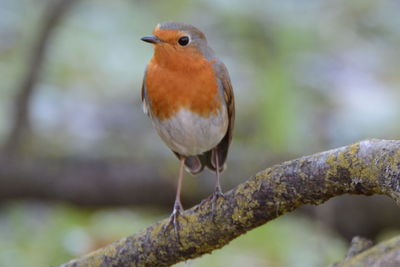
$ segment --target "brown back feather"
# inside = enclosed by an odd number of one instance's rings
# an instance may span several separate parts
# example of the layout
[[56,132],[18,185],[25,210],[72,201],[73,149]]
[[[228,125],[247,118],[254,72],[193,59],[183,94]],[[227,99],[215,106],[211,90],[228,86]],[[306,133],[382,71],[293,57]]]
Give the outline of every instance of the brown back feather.
[[[221,81],[223,89],[223,96],[227,107],[229,120],[228,129],[224,137],[221,141],[217,146],[216,149],[218,152],[218,164],[220,171],[224,170],[228,152],[230,144],[232,140],[232,136],[233,132],[235,116],[235,105],[233,89],[231,83],[228,71],[224,64],[220,60],[215,66],[217,77]],[[216,170],[216,158],[212,149],[203,154],[200,158],[203,163],[211,170]]]
[[[226,165],[225,163],[226,161],[229,148],[232,138],[235,116],[235,105],[233,89],[231,83],[228,71],[224,64],[220,60],[214,66],[217,77],[222,85],[222,94],[227,107],[228,115],[229,122],[227,131],[225,135],[221,141],[216,147],[198,156],[192,156],[197,158],[195,159],[186,160],[185,164],[188,170],[193,174],[200,172],[205,166],[211,170],[216,171],[216,158],[214,149],[218,152],[218,161],[219,171],[221,172],[225,169]],[[201,166],[199,166],[199,161],[200,159]]]

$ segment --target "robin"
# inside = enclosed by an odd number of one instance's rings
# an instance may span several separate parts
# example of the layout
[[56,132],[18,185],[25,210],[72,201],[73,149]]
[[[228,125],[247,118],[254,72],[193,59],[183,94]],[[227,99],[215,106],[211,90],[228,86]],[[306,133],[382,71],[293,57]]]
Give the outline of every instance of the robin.
[[233,91],[229,75],[225,65],[215,55],[213,51],[208,45],[205,35],[195,27],[187,24],[176,22],[166,22],[157,25],[154,30],[153,35],[145,36],[140,40],[150,43],[154,46],[154,54],[147,66],[144,77],[142,88],[142,100],[144,113],[150,117],[158,134],[165,143],[180,160],[180,168],[175,201],[169,224],[173,223],[176,233],[178,228],[177,216],[183,211],[180,196],[184,168],[193,175],[201,172],[205,166],[216,173],[216,184],[213,196],[213,208],[218,197],[223,196],[220,184],[220,173],[224,170],[229,147],[231,142],[234,123],[235,108]]

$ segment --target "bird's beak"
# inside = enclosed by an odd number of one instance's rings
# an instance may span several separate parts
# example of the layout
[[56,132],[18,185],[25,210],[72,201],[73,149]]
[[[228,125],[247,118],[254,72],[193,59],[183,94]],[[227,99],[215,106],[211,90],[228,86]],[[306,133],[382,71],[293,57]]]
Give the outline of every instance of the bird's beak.
[[156,44],[161,42],[161,40],[157,37],[153,35],[147,35],[149,36],[145,36],[141,38],[142,41],[147,42],[152,44]]

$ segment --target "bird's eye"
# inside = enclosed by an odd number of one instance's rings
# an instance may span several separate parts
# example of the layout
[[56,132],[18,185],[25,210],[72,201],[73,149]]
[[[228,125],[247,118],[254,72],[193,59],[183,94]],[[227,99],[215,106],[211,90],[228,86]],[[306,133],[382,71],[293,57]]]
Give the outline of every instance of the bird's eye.
[[179,37],[178,43],[182,46],[186,46],[189,42],[189,38],[188,36],[184,36],[180,38]]

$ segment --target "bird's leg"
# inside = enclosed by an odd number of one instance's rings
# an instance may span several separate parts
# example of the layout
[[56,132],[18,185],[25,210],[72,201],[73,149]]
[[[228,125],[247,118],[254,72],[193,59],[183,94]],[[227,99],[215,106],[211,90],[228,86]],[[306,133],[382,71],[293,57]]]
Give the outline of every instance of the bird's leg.
[[175,201],[172,214],[170,216],[169,222],[165,226],[163,232],[165,233],[166,230],[172,225],[174,228],[175,233],[177,241],[179,242],[179,236],[178,232],[180,228],[180,226],[178,220],[179,215],[183,212],[183,207],[181,203],[180,196],[183,179],[183,174],[185,157],[181,157],[180,162],[180,166],[178,182]]
[[218,198],[221,197],[225,198],[225,197],[221,189],[220,180],[219,160],[218,155],[218,149],[217,147],[213,150],[215,157],[216,176],[216,183],[215,190],[212,196],[212,214],[214,218],[216,214],[216,212],[215,208]]

